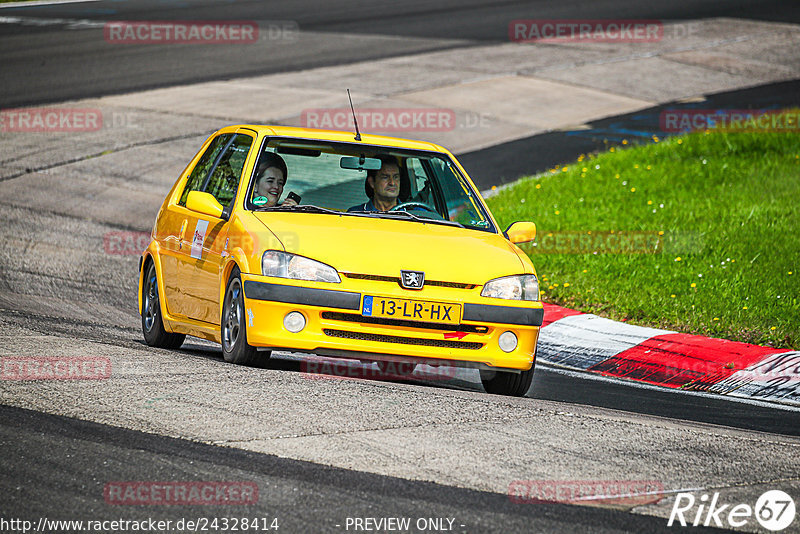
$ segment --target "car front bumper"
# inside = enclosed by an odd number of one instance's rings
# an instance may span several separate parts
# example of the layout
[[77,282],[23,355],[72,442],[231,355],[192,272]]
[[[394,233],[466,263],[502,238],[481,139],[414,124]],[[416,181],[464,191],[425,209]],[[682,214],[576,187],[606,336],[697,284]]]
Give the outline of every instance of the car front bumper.
[[[278,350],[299,351],[331,356],[361,359],[406,359],[454,365],[522,371],[530,369],[534,363],[536,343],[544,312],[540,302],[518,302],[480,297],[479,288],[468,290],[439,287],[426,287],[421,291],[402,290],[397,284],[364,280],[346,280],[347,284],[328,284],[279,279],[254,275],[242,274],[248,344]],[[462,306],[459,324],[439,324],[403,319],[366,317],[361,314],[364,295],[392,298],[452,303]],[[284,318],[291,312],[300,312],[305,319],[305,327],[295,334],[284,326]],[[517,347],[507,353],[499,347],[499,336],[508,330],[517,337]]]

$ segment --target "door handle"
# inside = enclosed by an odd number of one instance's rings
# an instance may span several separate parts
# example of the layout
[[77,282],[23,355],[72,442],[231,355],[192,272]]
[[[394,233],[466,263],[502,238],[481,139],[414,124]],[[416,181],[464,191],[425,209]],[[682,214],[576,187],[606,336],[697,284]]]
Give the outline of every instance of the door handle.
[[179,249],[182,249],[182,245],[183,245],[185,233],[187,227],[188,221],[187,219],[184,219],[179,236]]

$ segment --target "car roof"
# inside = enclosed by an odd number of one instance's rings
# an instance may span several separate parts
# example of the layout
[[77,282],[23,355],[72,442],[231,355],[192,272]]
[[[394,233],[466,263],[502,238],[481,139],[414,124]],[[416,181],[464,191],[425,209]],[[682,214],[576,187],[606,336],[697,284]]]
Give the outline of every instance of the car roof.
[[[242,124],[225,128],[225,130],[243,128],[251,129],[261,134],[280,137],[293,137],[307,139],[352,143],[356,142],[354,131],[341,131],[305,128],[285,126]],[[366,145],[372,145],[419,150],[449,153],[446,149],[439,145],[429,142],[412,140],[362,133],[360,142]]]

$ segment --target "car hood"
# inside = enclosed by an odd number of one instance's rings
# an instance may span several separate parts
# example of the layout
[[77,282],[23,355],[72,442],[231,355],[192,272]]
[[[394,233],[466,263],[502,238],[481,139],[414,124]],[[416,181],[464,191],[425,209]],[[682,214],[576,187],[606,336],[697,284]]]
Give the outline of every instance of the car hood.
[[437,224],[346,215],[275,212],[255,212],[256,218],[278,237],[288,252],[306,256],[330,265],[341,272],[398,277],[401,270],[424,271],[426,279],[481,285],[491,279],[508,275],[530,272],[503,235]]

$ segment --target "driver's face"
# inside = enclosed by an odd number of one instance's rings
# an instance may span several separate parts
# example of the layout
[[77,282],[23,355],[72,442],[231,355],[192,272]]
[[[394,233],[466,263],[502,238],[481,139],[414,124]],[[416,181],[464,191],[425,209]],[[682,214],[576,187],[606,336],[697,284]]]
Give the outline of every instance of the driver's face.
[[395,201],[399,195],[400,183],[400,169],[396,164],[384,163],[374,178],[370,177],[370,181],[376,196],[386,201]]

